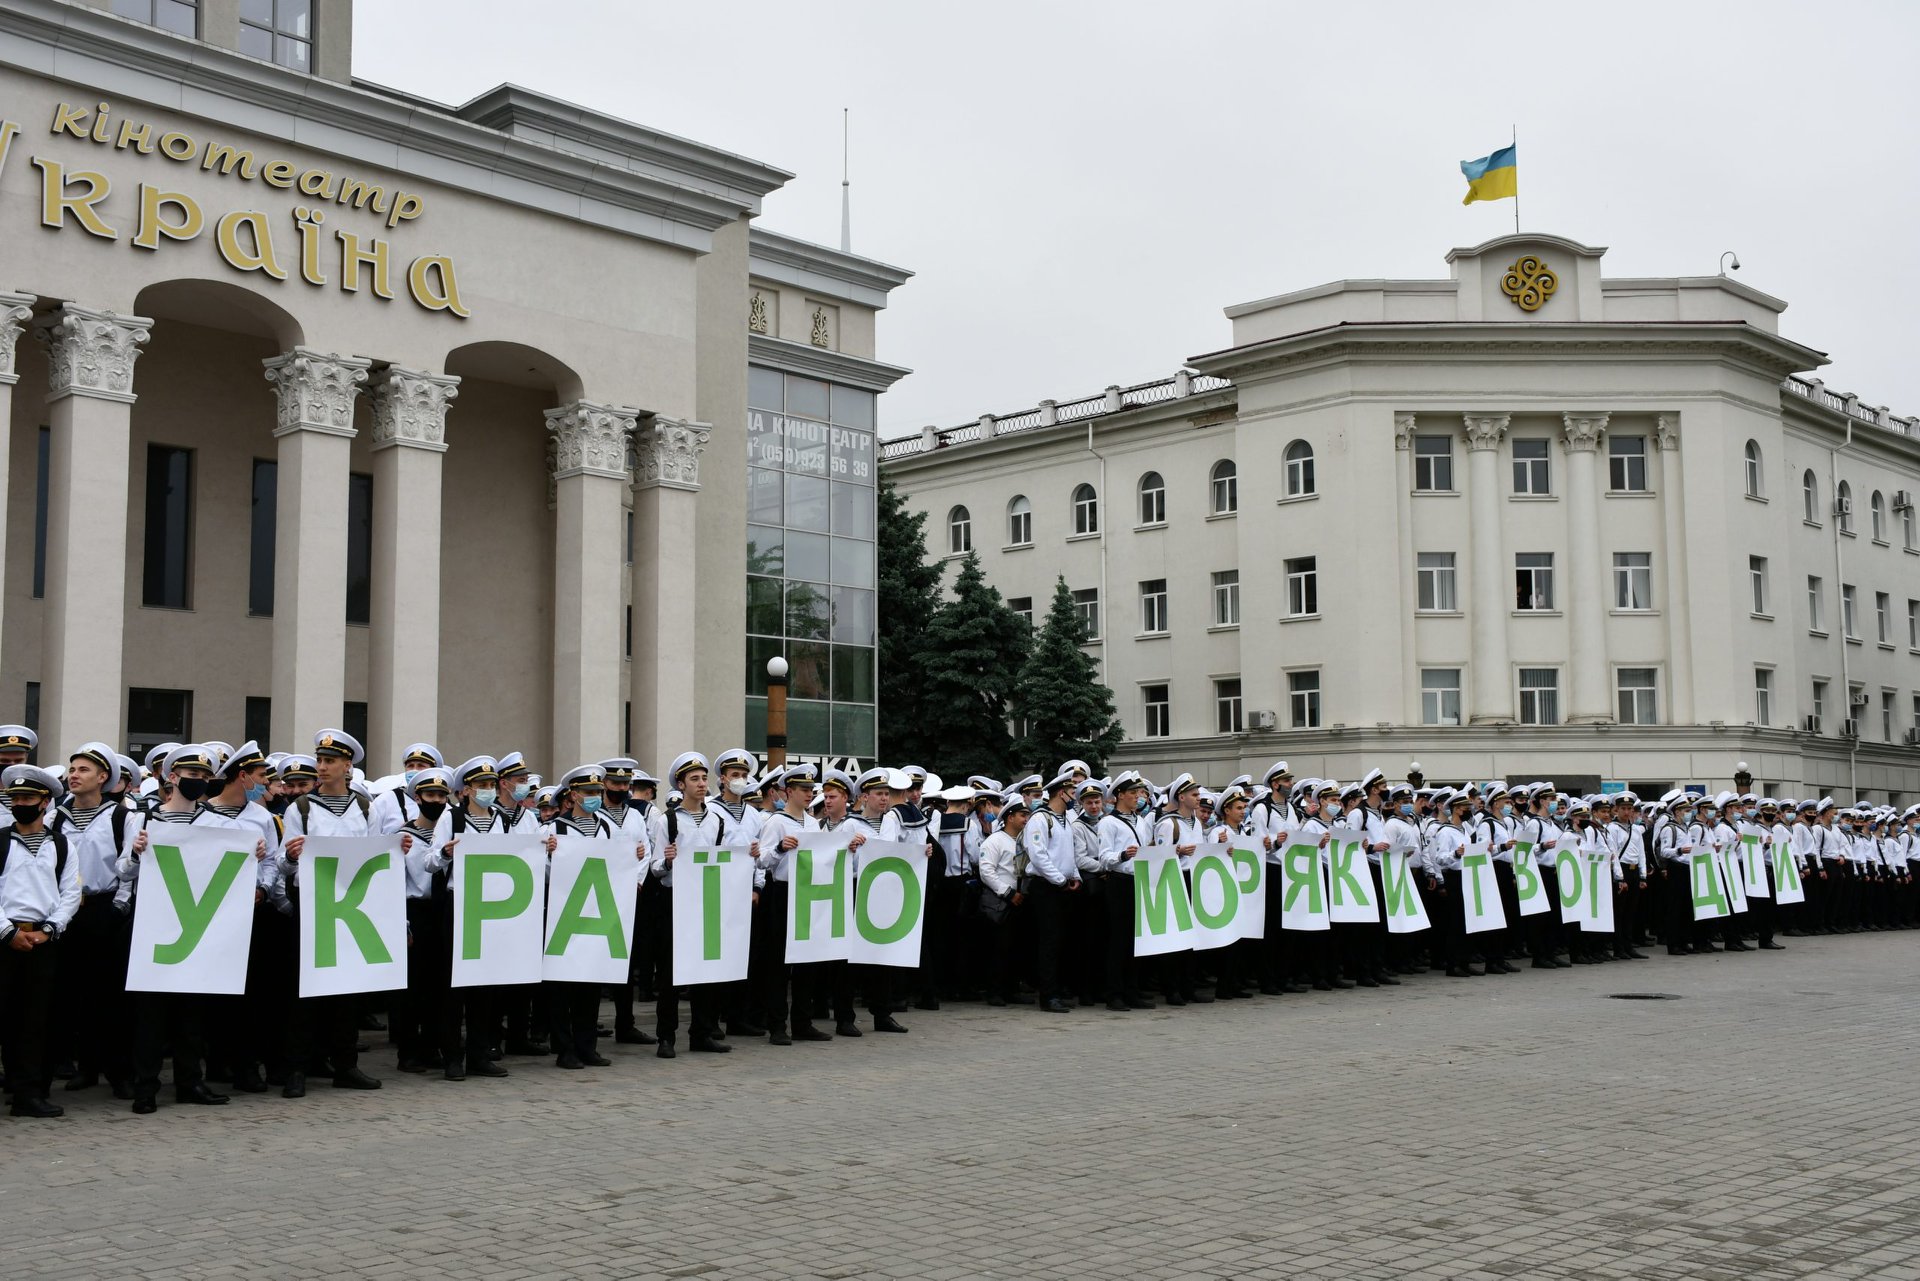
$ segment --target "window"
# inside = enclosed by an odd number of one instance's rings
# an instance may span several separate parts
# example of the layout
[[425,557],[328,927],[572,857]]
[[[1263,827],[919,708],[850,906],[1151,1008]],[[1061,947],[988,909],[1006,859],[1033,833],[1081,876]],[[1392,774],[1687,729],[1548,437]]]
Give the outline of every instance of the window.
[[1615,610],[1644,611],[1652,609],[1651,576],[1651,553],[1614,553],[1613,564]]
[[1416,491],[1433,492],[1453,491],[1452,458],[1452,437],[1443,435],[1416,435],[1414,443],[1415,478],[1414,485]]
[[1812,730],[1818,733],[1822,725],[1829,684],[1827,680],[1815,678],[1812,682]]
[[197,36],[196,0],[112,0],[111,9],[117,15],[152,25],[179,35],[193,37]]
[[1526,611],[1545,611],[1554,609],[1553,586],[1553,553],[1518,553],[1516,557],[1516,609]]
[[1416,573],[1419,611],[1452,612],[1458,609],[1456,583],[1455,554],[1450,552],[1418,553]]
[[350,624],[368,624],[370,620],[370,602],[372,541],[373,477],[368,474],[350,474],[348,514],[346,620]]
[[368,705],[364,702],[345,702],[343,706],[341,726],[351,735],[364,743],[368,737]]
[[1316,494],[1316,485],[1313,450],[1305,440],[1295,440],[1287,446],[1284,455],[1286,493],[1288,497],[1301,497]]
[[1240,678],[1215,680],[1216,725],[1218,734],[1236,734],[1244,731],[1242,687]]
[[1438,726],[1456,726],[1460,724],[1461,706],[1460,669],[1422,669],[1421,675],[1422,724]]
[[[1916,738],[1920,738],[1920,693],[1915,693],[1913,697],[1913,724],[1912,731],[1916,736]],[[37,697],[37,684],[35,688]]]
[[1144,525],[1154,525],[1166,523],[1165,484],[1159,472],[1148,472],[1140,480],[1138,489],[1139,497],[1139,524]]
[[301,72],[312,71],[312,34],[311,16],[312,0],[241,0],[239,40],[241,52]]
[[150,444],[147,451],[146,497],[142,604],[147,606],[180,609],[190,608],[191,565],[190,558],[192,515],[192,450]]
[[1165,683],[1142,686],[1146,737],[1170,737],[1170,718],[1169,687]]
[[1550,494],[1550,442],[1545,439],[1516,439],[1512,441],[1513,457],[1513,491],[1516,495],[1545,496]]
[[1744,448],[1745,495],[1750,498],[1764,498],[1764,481],[1762,455],[1761,450],[1756,441],[1749,439]]
[[1809,576],[1807,580],[1807,589],[1810,631],[1824,634],[1824,600],[1823,579],[1817,576]]
[[30,681],[25,683],[22,718],[22,723],[28,728],[38,732],[40,728],[41,682]]
[[1091,484],[1081,484],[1073,491],[1072,500],[1074,532],[1076,536],[1094,534],[1099,531],[1098,497]]
[[1847,481],[1841,481],[1836,489],[1835,508],[1835,517],[1838,529],[1841,533],[1849,536],[1853,536],[1851,487]]
[[1877,640],[1880,645],[1892,646],[1891,599],[1889,593],[1876,593],[1875,598]]
[[632,656],[633,620],[633,608],[630,604],[624,607],[624,623],[623,656],[629,660]]
[[1867,702],[1863,684],[1855,682],[1848,686],[1849,699],[1843,724],[1843,733],[1852,737],[1858,737],[1860,732],[1859,726],[1861,717],[1860,710],[1864,708]]
[[1762,728],[1771,725],[1772,713],[1773,672],[1771,668],[1755,668],[1755,694],[1756,724]]
[[1233,460],[1220,460],[1213,466],[1210,477],[1210,508],[1213,515],[1225,515],[1237,512],[1237,466]]
[[1166,579],[1144,581],[1140,582],[1142,633],[1165,633],[1168,629],[1168,609]]
[[1920,550],[1920,543],[1916,543],[1916,518],[1914,508],[1910,500],[1908,504],[1901,512],[1903,531],[1903,544],[1905,549],[1909,551]]
[[[274,609],[274,578],[277,526],[277,460],[253,459],[252,475],[248,600],[248,613],[254,616],[271,616]],[[249,735],[262,743],[267,740]]]
[[1612,490],[1618,492],[1646,492],[1648,488],[1646,446],[1646,438],[1642,436],[1611,436],[1609,440],[1609,483]]
[[1803,501],[1803,518],[1807,523],[1820,524],[1818,488],[1818,483],[1814,472],[1809,469],[1804,472],[1802,479]]
[[955,506],[950,511],[947,519],[949,538],[949,554],[959,555],[972,551],[970,514],[966,506]]
[[1619,723],[1630,725],[1651,725],[1657,723],[1657,671],[1652,668],[1619,668],[1617,674],[1617,702]]
[[1768,615],[1768,561],[1766,557],[1749,556],[1749,573],[1751,596],[1751,613],[1758,615]]
[[1874,491],[1870,498],[1870,518],[1872,539],[1877,542],[1886,542],[1885,513],[1885,504],[1881,491]]
[[1026,546],[1032,543],[1032,517],[1031,504],[1025,496],[1016,496],[1008,506],[1008,543],[1012,546]]
[[1907,615],[1908,645],[1910,649],[1920,650],[1920,600],[1909,599],[1907,603]]
[[1238,570],[1214,572],[1212,576],[1213,614],[1214,626],[1222,627],[1238,626],[1240,621],[1240,599]]
[[1289,706],[1292,727],[1298,729],[1317,728],[1321,722],[1321,706],[1320,673],[1316,670],[1288,673]]
[[1100,613],[1098,589],[1085,589],[1072,592],[1076,613],[1088,640],[1098,639],[1100,635]]
[[624,552],[623,561],[630,566],[633,562],[635,527],[635,514],[630,508],[623,512],[623,548]]
[[1554,725],[1559,723],[1558,710],[1558,668],[1520,668],[1519,673],[1519,719],[1522,724],[1535,725]]
[[139,757],[149,748],[166,741],[192,742],[192,692],[183,690],[129,688],[128,693],[127,716],[127,741],[130,754]]
[[1842,584],[1842,625],[1843,635],[1850,640],[1858,640],[1856,621],[1856,587],[1850,584]]
[[36,469],[36,493],[32,597],[37,598],[45,597],[45,573],[49,502],[51,433],[49,428],[43,427],[39,430]]
[[1890,743],[1894,741],[1894,731],[1893,724],[1895,695],[1893,691],[1883,691],[1881,697],[1882,725],[1882,736],[1884,740]]
[[1287,612],[1290,617],[1301,617],[1318,613],[1317,590],[1317,562],[1314,556],[1285,559],[1284,566],[1287,590]]
[[246,739],[261,744],[271,743],[271,698],[263,696],[246,696],[244,706],[243,733]]
[[1008,598],[1007,604],[1010,610],[1017,616],[1031,629],[1033,620],[1033,599],[1029,597]]

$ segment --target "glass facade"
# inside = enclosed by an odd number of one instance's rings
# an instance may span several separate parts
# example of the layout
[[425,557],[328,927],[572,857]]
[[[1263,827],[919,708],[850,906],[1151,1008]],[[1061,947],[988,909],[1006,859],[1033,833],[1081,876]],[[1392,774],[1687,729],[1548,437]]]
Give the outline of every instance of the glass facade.
[[749,367],[747,640],[745,659],[748,747],[765,750],[767,661],[780,654],[789,662],[788,747],[792,755],[871,759],[875,755],[876,511],[875,397],[873,393],[757,366]]

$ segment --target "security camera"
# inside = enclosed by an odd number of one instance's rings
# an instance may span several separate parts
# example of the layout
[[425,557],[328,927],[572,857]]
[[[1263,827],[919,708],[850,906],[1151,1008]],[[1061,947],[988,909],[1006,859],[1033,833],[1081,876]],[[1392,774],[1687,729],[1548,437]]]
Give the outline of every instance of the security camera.
[[1736,254],[1732,258],[1729,265],[1731,270],[1736,271],[1740,270],[1741,264]]
[[1724,251],[1720,258],[1721,265],[1720,270],[1723,276],[1729,268],[1734,271],[1738,271],[1741,265],[1737,254],[1733,251]]

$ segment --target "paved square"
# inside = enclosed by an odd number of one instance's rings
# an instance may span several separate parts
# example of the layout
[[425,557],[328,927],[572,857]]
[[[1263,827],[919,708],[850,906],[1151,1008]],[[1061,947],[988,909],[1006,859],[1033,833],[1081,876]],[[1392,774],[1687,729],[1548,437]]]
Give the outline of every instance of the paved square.
[[[1063,1017],[969,1005],[905,1016],[911,1035],[657,1061],[647,1049],[610,1048],[614,1067],[576,1074],[520,1058],[505,1081],[401,1077],[383,1043],[364,1060],[387,1085],[374,1095],[315,1088],[305,1101],[239,1096],[223,1110],[170,1106],[144,1119],[95,1090],[57,1122],[0,1121],[0,1245],[38,1276],[517,1277],[1076,1278],[1661,1278],[1920,1277],[1912,1204],[1920,1183],[1920,933],[1791,940],[1789,952],[1639,962],[1464,981],[1422,975],[1398,989],[1273,998],[1121,1016],[1090,1010]],[[1606,1000],[1619,991],[1675,992],[1680,1001]]]

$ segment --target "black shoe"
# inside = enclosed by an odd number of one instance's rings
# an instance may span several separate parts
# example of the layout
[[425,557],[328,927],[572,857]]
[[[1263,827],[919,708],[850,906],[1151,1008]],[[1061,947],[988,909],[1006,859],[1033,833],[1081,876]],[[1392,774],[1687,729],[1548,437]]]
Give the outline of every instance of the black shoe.
[[941,1002],[935,998],[922,997],[913,1003],[915,1009],[925,1011],[939,1011]]
[[236,1071],[233,1084],[238,1091],[250,1094],[265,1093],[267,1086],[255,1066],[249,1065]]
[[1725,950],[1729,952],[1744,952],[1754,950],[1745,943],[1737,940],[1726,945]]
[[1184,997],[1176,993],[1165,996],[1165,1003],[1172,1008],[1183,1008],[1189,1003]]
[[426,1065],[422,1060],[411,1057],[401,1057],[396,1065],[398,1071],[407,1074],[423,1074],[426,1070]]
[[1355,981],[1359,987],[1368,988],[1377,988],[1381,986],[1377,979],[1370,975],[1363,975]]
[[1124,1000],[1119,998],[1116,998],[1106,1001],[1106,1007],[1109,1011],[1121,1013],[1130,1012],[1132,1007]]
[[1156,1008],[1156,1002],[1137,996],[1129,996],[1124,1000],[1130,1010],[1150,1010]]
[[770,1030],[768,1037],[768,1043],[773,1046],[791,1046],[794,1040],[783,1030],[777,1028]]
[[68,1091],[81,1091],[96,1086],[101,1082],[98,1072],[84,1071],[78,1072],[66,1081],[63,1088]]
[[1293,982],[1288,982],[1280,985],[1280,992],[1287,994],[1303,994],[1312,990],[1310,985]]
[[650,1034],[635,1028],[621,1028],[616,1030],[614,1038],[617,1044],[628,1044],[645,1046],[656,1044],[656,1038]]
[[997,995],[993,995],[986,998],[986,1003],[989,1007],[1000,1008],[1005,1008],[1008,1003],[1004,997]]
[[874,1017],[874,1031],[885,1033],[906,1033],[910,1030],[899,1023],[889,1013]]
[[1054,1013],[1071,1013],[1073,1008],[1063,1001],[1056,998],[1050,998],[1040,1006],[1041,1012]]
[[603,1067],[612,1065],[610,1060],[596,1052],[583,1057],[580,1061],[587,1067]]
[[572,1053],[557,1055],[556,1066],[561,1069],[568,1070],[584,1070],[585,1065],[581,1059]]
[[1760,943],[1758,947],[1763,950],[1786,950],[1782,944],[1770,940],[1765,942]]
[[1722,948],[1711,943],[1694,944],[1693,949],[1696,954],[1718,953],[1722,951]]
[[1227,1000],[1233,1000],[1250,999],[1252,993],[1237,987],[1223,989],[1216,987],[1215,993],[1216,999]]
[[361,1090],[373,1090],[381,1088],[381,1082],[355,1066],[335,1073],[333,1083],[334,1088]]
[[[1382,971],[1373,975],[1380,986],[1401,986],[1400,980],[1387,972]],[[1502,962],[1505,972],[1518,972],[1513,967],[1507,966]]]
[[1334,985],[1326,979],[1317,979],[1312,982],[1311,986],[1312,990],[1326,992],[1334,990]]
[[724,1041],[709,1037],[691,1037],[689,1044],[690,1051],[701,1053],[729,1053],[732,1047]]
[[474,1076],[495,1078],[508,1077],[509,1070],[500,1066],[489,1059],[482,1059],[478,1061],[470,1061],[468,1065],[468,1074]]
[[678,1057],[673,1036],[662,1035],[657,1037],[656,1057],[664,1059],[672,1059]]
[[294,1071],[288,1074],[286,1082],[282,1090],[283,1098],[292,1099],[303,1098],[306,1094],[306,1080],[304,1072]]
[[1342,978],[1334,978],[1329,981],[1333,989],[1350,989],[1355,986],[1352,981]]
[[1550,970],[1557,968],[1552,962],[1537,959],[1531,962],[1531,968],[1537,969]]
[[1216,999],[1213,995],[1202,992],[1187,994],[1188,1003],[1199,1004],[1213,1003]]
[[833,1040],[832,1035],[819,1029],[810,1023],[799,1023],[794,1026],[792,1036],[793,1041],[824,1042]]
[[[52,1119],[64,1116],[64,1108],[54,1105],[44,1098],[16,1098],[9,1109],[12,1117]],[[225,1101],[223,1096],[219,1101]]]
[[466,1066],[463,1062],[451,1061],[444,1066],[444,1079],[451,1081],[464,1081],[468,1074]]
[[121,1101],[126,1101],[134,1098],[134,1092],[130,1082],[124,1081],[114,1081],[111,1086],[112,1097]]
[[1572,962],[1555,957],[1552,961],[1556,968],[1571,968]]
[[1445,971],[1445,977],[1451,977],[1460,978],[1475,977],[1474,972],[1465,967],[1459,966],[1450,966]]
[[523,1038],[507,1042],[505,1049],[506,1054],[517,1056],[532,1056],[543,1057],[552,1052],[551,1048],[529,1039]]
[[148,1115],[157,1111],[157,1100],[150,1096],[134,1098],[131,1111],[136,1115]]
[[738,1035],[744,1038],[756,1038],[766,1035],[768,1030],[764,1027],[750,1022],[741,1021],[730,1024],[722,1036]]
[[852,1021],[837,1022],[835,1030],[837,1036],[857,1038],[863,1035],[861,1029]]
[[229,1103],[229,1096],[214,1091],[203,1082],[199,1082],[176,1091],[176,1101],[183,1104],[206,1105],[223,1105]]

